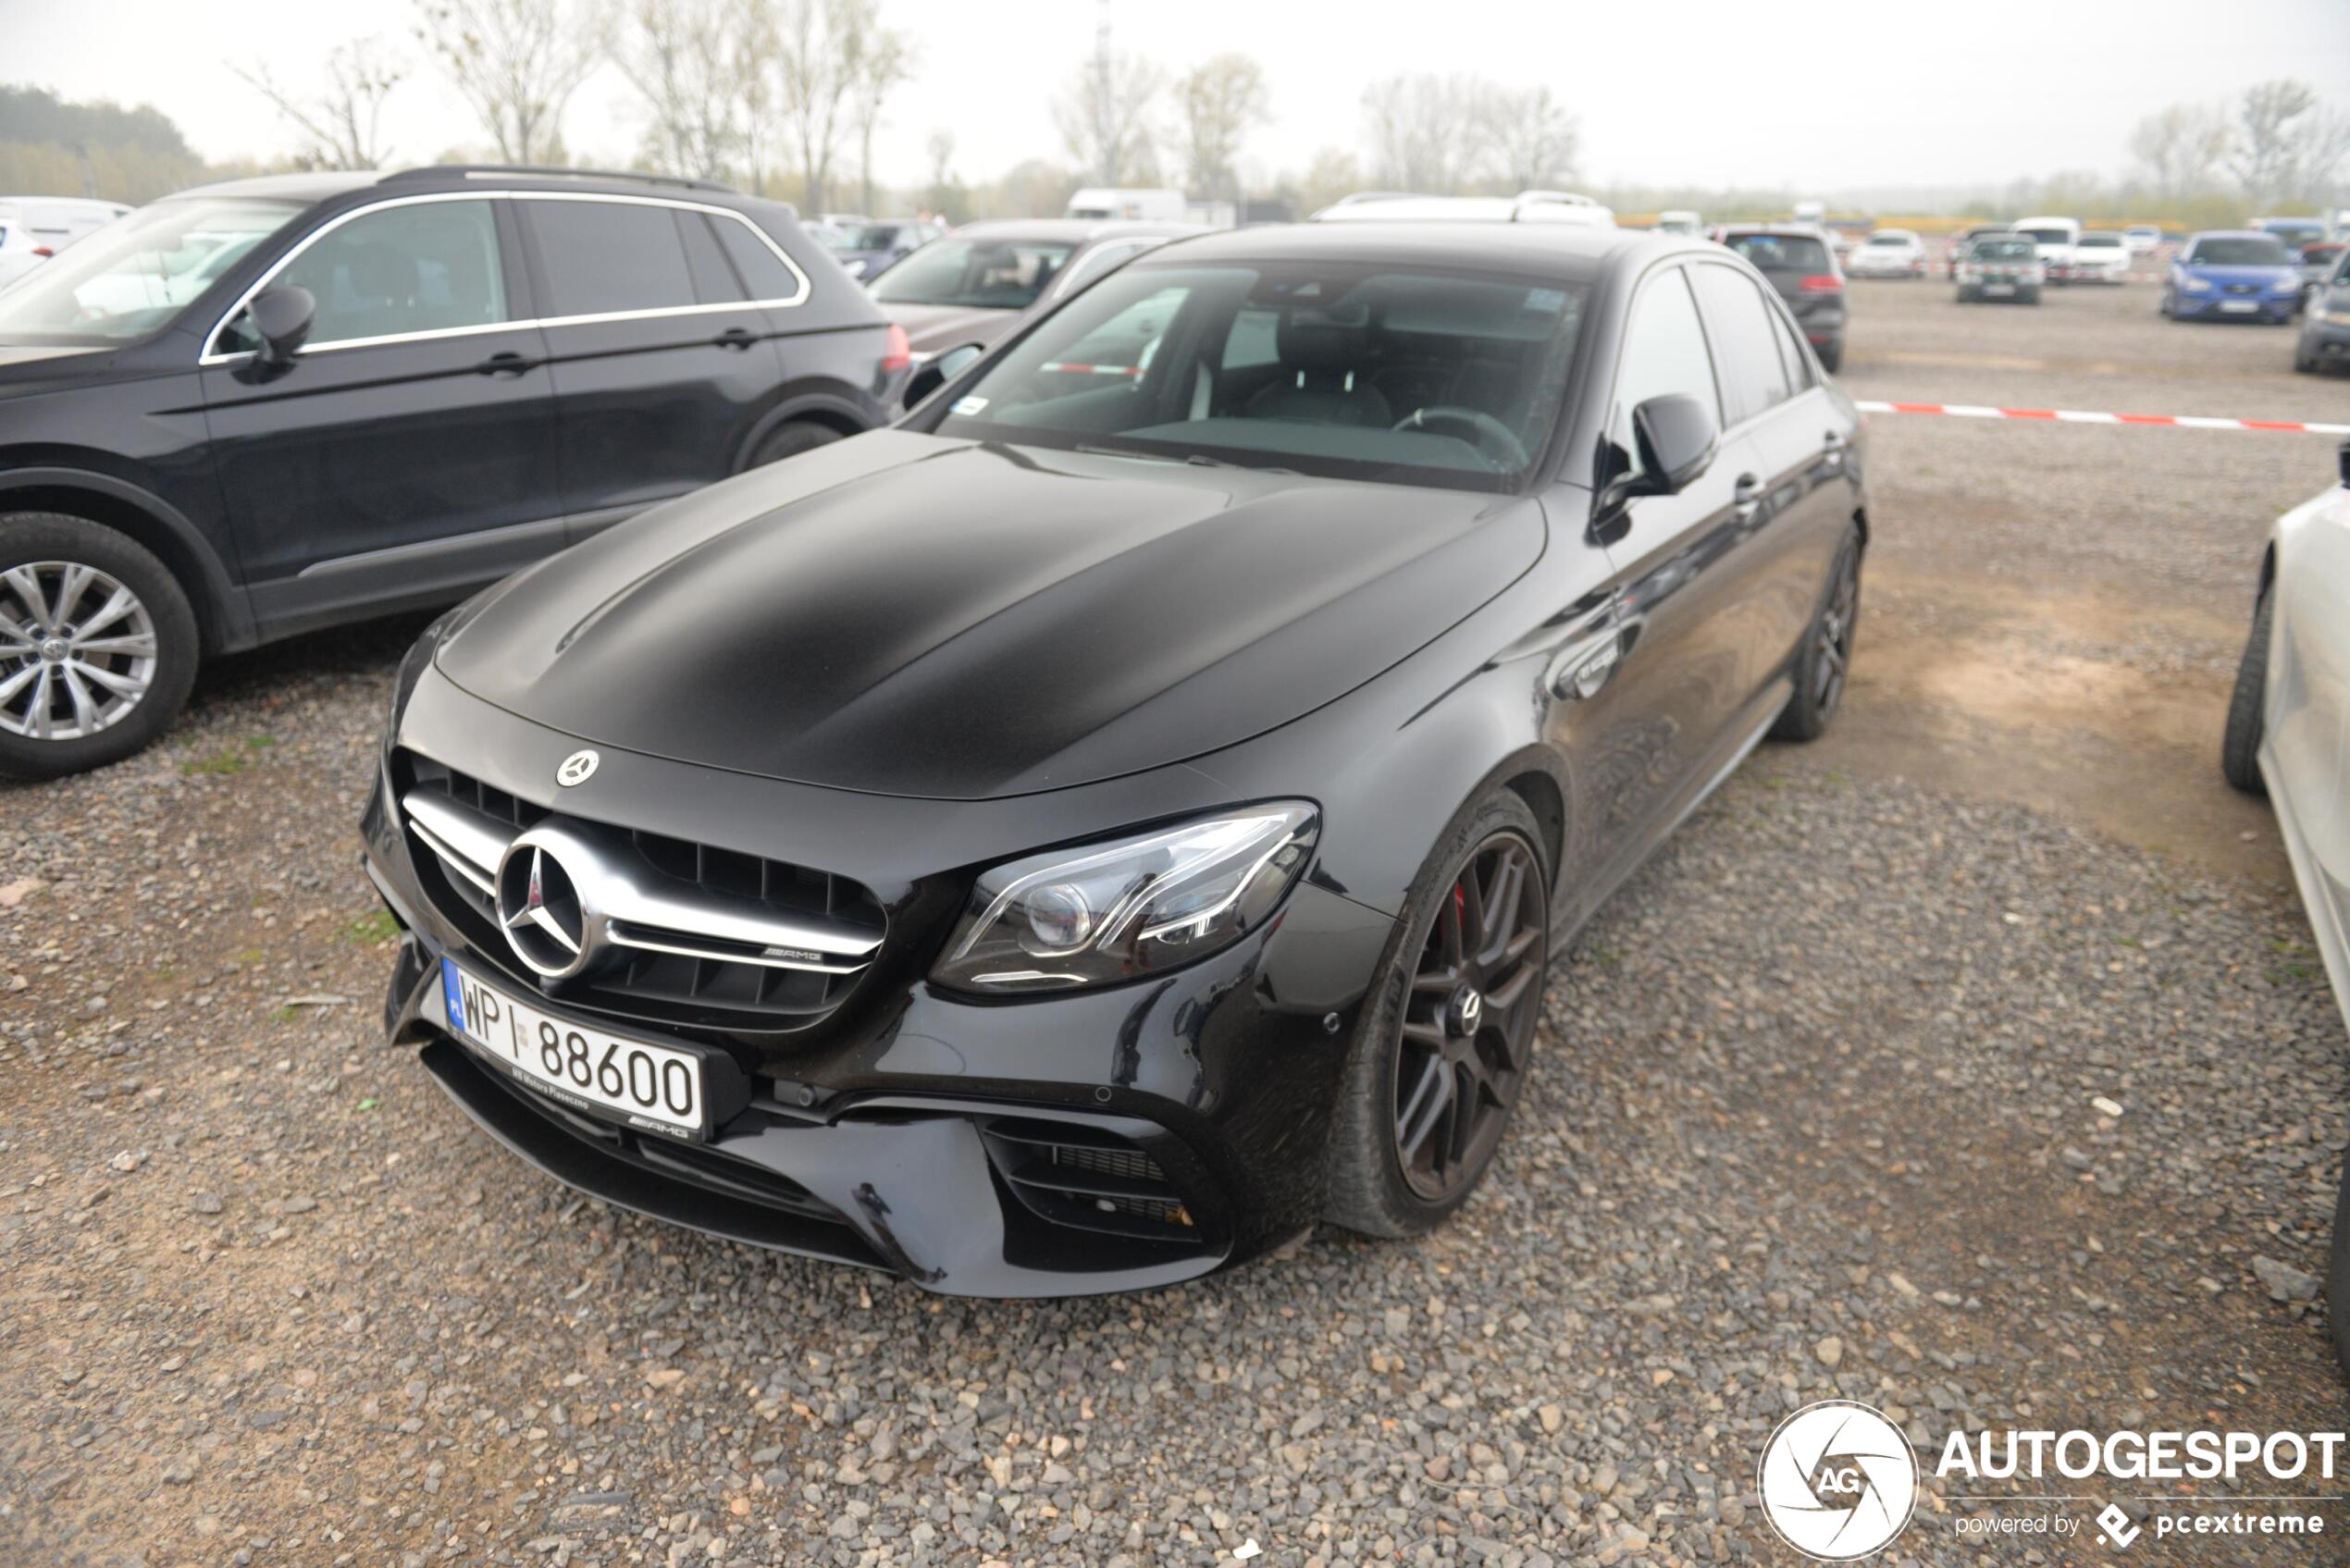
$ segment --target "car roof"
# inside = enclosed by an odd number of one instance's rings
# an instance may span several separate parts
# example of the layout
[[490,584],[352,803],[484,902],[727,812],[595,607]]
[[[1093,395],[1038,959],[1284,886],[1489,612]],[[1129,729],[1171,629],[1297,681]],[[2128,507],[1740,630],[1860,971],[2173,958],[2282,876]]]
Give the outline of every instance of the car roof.
[[1173,221],[1126,220],[1097,220],[1079,218],[991,219],[960,225],[949,231],[949,237],[965,238],[1023,240],[1043,242],[1082,243],[1098,240],[1132,237],[1156,238],[1207,233],[1206,226]]
[[750,199],[730,187],[711,181],[616,171],[532,166],[476,165],[434,165],[396,170],[321,171],[264,176],[212,183],[174,193],[174,197],[198,195],[321,202],[371,188],[411,190],[421,192],[488,188],[581,190],[614,194],[664,194],[741,201]]
[[1364,221],[1341,224],[1275,225],[1214,232],[1174,241],[1132,265],[1196,265],[1222,262],[1364,261],[1565,276],[1571,281],[1593,281],[1608,270],[1671,253],[1706,253],[1714,248],[1699,241],[1648,230],[1561,224],[1478,224]]

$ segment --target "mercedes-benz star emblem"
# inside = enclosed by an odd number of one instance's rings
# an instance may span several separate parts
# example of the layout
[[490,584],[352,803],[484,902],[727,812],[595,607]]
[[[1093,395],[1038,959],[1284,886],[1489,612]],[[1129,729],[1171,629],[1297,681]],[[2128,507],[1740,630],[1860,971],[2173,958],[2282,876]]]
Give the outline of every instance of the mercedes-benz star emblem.
[[575,752],[563,760],[557,769],[556,779],[559,785],[566,788],[578,785],[593,775],[600,762],[600,754],[590,747]]
[[575,883],[560,861],[540,844],[516,842],[499,870],[497,904],[499,918],[511,948],[534,971],[551,980],[578,972],[588,957],[586,919]]

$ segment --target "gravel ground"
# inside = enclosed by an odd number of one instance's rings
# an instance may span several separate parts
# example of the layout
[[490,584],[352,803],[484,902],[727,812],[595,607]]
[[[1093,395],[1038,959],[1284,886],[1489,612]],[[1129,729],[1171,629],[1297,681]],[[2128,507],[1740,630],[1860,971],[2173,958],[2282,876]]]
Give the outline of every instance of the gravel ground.
[[[1786,1562],[1752,1506],[1760,1442],[1786,1411],[1832,1394],[1876,1403],[1933,1451],[1954,1426],[2339,1428],[2345,1399],[2313,1296],[2346,1128],[2344,1031],[2265,843],[2232,868],[2187,861],[2061,813],[1905,777],[1861,749],[1767,747],[1602,915],[1556,970],[1540,1063],[1494,1179],[1453,1225],[1417,1247],[1320,1233],[1279,1258],[1153,1296],[1051,1303],[941,1302],[889,1278],[760,1253],[618,1215],[518,1166],[481,1141],[374,1024],[388,951],[352,842],[393,660],[414,623],[340,634],[223,663],[163,748],[100,775],[0,794],[0,1563],[1208,1563],[1255,1540],[1270,1563]],[[1939,535],[1956,500],[1990,494],[2026,577],[2068,574],[2116,626],[2256,541],[2294,441],[2248,436],[2169,504],[2210,525],[2188,546],[2090,500],[2130,476],[2109,431],[2077,446],[1978,448],[1983,428],[1920,419],[1878,444],[1880,559],[1901,612],[1874,605],[1859,661],[1980,590]],[[1950,1489],[1933,1485],[1891,1562],[2065,1562],[2063,1549],[1960,1540]],[[2047,617],[2029,636],[2151,669],[2218,632],[2165,620],[2141,638]],[[2144,1541],[2158,1562],[2343,1562],[2334,1546]],[[1934,335],[1940,294],[1860,303],[1889,346]],[[1855,326],[1857,395],[1960,396],[1871,352]],[[2027,358],[2071,297],[1986,320]],[[2127,790],[2158,752],[2107,757],[2099,788]],[[1894,701],[1861,684],[1839,742]]]

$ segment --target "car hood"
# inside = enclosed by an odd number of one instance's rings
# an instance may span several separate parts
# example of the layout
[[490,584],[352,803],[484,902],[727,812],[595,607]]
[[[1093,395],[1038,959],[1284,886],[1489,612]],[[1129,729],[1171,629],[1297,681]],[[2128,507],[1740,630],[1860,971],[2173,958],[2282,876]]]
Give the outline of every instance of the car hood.
[[90,374],[103,366],[119,345],[0,343],[0,395],[22,383],[47,382]]
[[946,305],[884,303],[884,314],[906,331],[912,352],[923,354],[934,354],[966,345],[989,346],[1019,315],[1019,311]]
[[758,775],[873,793],[976,800],[1076,785],[1197,757],[1286,723],[1372,678],[1448,629],[1533,564],[1544,546],[1542,513],[1533,500],[976,444],[893,429],[855,438],[709,488],[550,560],[478,600],[436,655],[441,673],[477,698],[597,744]]
[[2182,264],[2182,270],[2189,276],[2219,285],[2246,283],[2267,286],[2299,280],[2297,269],[2291,265],[2240,265]]

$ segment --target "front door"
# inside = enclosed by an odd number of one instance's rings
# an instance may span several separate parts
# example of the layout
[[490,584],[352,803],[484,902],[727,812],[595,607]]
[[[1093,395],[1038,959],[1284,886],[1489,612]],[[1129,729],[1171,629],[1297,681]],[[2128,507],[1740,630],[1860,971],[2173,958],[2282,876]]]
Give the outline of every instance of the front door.
[[360,210],[313,232],[266,282],[307,289],[317,309],[306,346],[282,369],[262,364],[242,313],[227,322],[204,356],[204,393],[224,499],[264,635],[277,636],[362,613],[451,600],[562,545],[563,525],[555,462],[554,410],[543,341],[526,307],[496,199],[407,199]]
[[735,215],[649,199],[535,195],[516,201],[533,245],[558,408],[563,483],[575,538],[735,472],[761,415],[777,401],[784,375],[772,314],[755,299],[747,281],[718,226],[741,226]]

